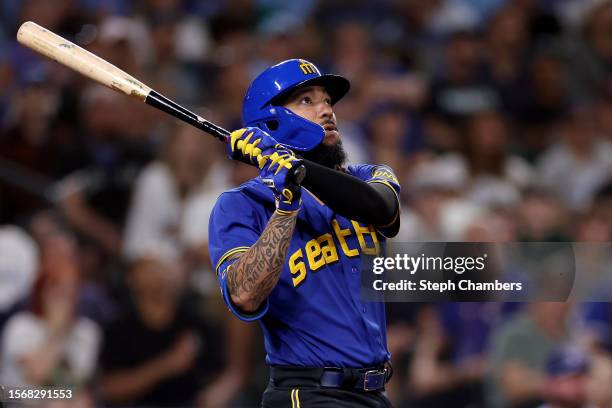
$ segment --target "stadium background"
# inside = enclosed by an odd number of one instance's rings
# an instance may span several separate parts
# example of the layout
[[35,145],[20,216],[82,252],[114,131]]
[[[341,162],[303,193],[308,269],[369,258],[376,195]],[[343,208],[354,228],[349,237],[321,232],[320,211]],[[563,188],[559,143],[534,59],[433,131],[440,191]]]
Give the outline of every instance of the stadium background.
[[[223,1],[153,0],[3,0],[0,9],[0,385],[71,385],[79,397],[66,405],[82,407],[103,404],[184,406],[193,401],[208,407],[255,407],[267,380],[260,329],[234,320],[223,306],[207,256],[207,218],[218,193],[255,175],[251,168],[227,161],[218,142],[148,107],[106,89],[18,45],[14,38],[19,23],[31,19],[105,58],[162,93],[228,129],[239,128],[242,97],[252,77],[272,63],[299,56],[352,80],[352,92],[334,108],[351,162],[385,163],[394,168],[402,183],[402,228],[396,241],[610,241],[612,230],[612,2],[584,0],[345,0],[227,0]],[[389,342],[396,372],[388,391],[397,407],[530,407],[554,398],[588,399],[603,407],[612,406],[612,337],[612,308],[607,303],[450,303],[390,305]],[[612,273],[610,259],[594,258],[593,263]]]

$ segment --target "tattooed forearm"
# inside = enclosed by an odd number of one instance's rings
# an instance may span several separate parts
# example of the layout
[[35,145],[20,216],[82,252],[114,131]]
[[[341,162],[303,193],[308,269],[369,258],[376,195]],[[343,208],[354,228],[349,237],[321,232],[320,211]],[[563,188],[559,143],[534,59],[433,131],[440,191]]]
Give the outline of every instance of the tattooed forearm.
[[280,215],[274,212],[260,238],[250,249],[242,254],[238,260],[227,270],[227,286],[233,302],[247,312],[255,311],[274,288],[278,281],[285,259],[290,241],[296,224],[297,214],[289,215]]

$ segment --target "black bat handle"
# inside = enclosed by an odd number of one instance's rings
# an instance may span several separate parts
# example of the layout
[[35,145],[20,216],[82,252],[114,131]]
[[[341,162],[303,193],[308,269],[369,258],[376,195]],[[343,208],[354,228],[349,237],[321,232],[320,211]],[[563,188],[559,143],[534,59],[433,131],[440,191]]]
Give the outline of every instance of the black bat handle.
[[[223,128],[199,116],[171,100],[153,90],[151,90],[145,99],[145,103],[169,114],[209,134],[226,143],[228,143],[230,132]],[[289,175],[294,183],[300,185],[305,177],[306,171],[305,166],[301,165],[291,169]]]
[[169,114],[211,135],[226,143],[230,133],[229,131],[206,120],[178,104],[153,90],[152,89],[146,97],[145,103]]

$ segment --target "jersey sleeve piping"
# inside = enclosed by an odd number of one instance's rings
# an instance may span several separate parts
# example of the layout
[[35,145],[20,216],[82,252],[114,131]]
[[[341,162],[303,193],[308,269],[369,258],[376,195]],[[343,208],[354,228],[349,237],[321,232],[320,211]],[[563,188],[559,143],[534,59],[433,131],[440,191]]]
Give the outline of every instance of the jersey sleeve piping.
[[215,272],[218,277],[219,274],[219,269],[222,264],[232,256],[239,253],[245,252],[251,247],[245,246],[240,246],[231,249],[225,252],[221,257],[217,263],[215,268]]
[[230,263],[229,265],[225,267],[225,272],[222,277],[221,282],[221,286],[222,296],[227,306],[232,313],[241,320],[244,321],[249,322],[261,319],[267,312],[269,308],[269,301],[267,297],[259,308],[259,309],[252,313],[246,313],[242,311],[232,302],[228,287],[227,286],[227,274],[228,270],[234,263]]

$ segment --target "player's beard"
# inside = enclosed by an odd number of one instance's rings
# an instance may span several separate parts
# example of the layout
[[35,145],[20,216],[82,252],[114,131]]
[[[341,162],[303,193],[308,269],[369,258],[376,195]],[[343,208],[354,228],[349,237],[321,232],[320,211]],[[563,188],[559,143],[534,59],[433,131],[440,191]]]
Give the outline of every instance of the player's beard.
[[313,149],[307,152],[302,153],[302,156],[306,159],[327,167],[334,169],[340,169],[345,163],[347,159],[347,155],[340,140],[337,143],[331,146],[321,143]]

